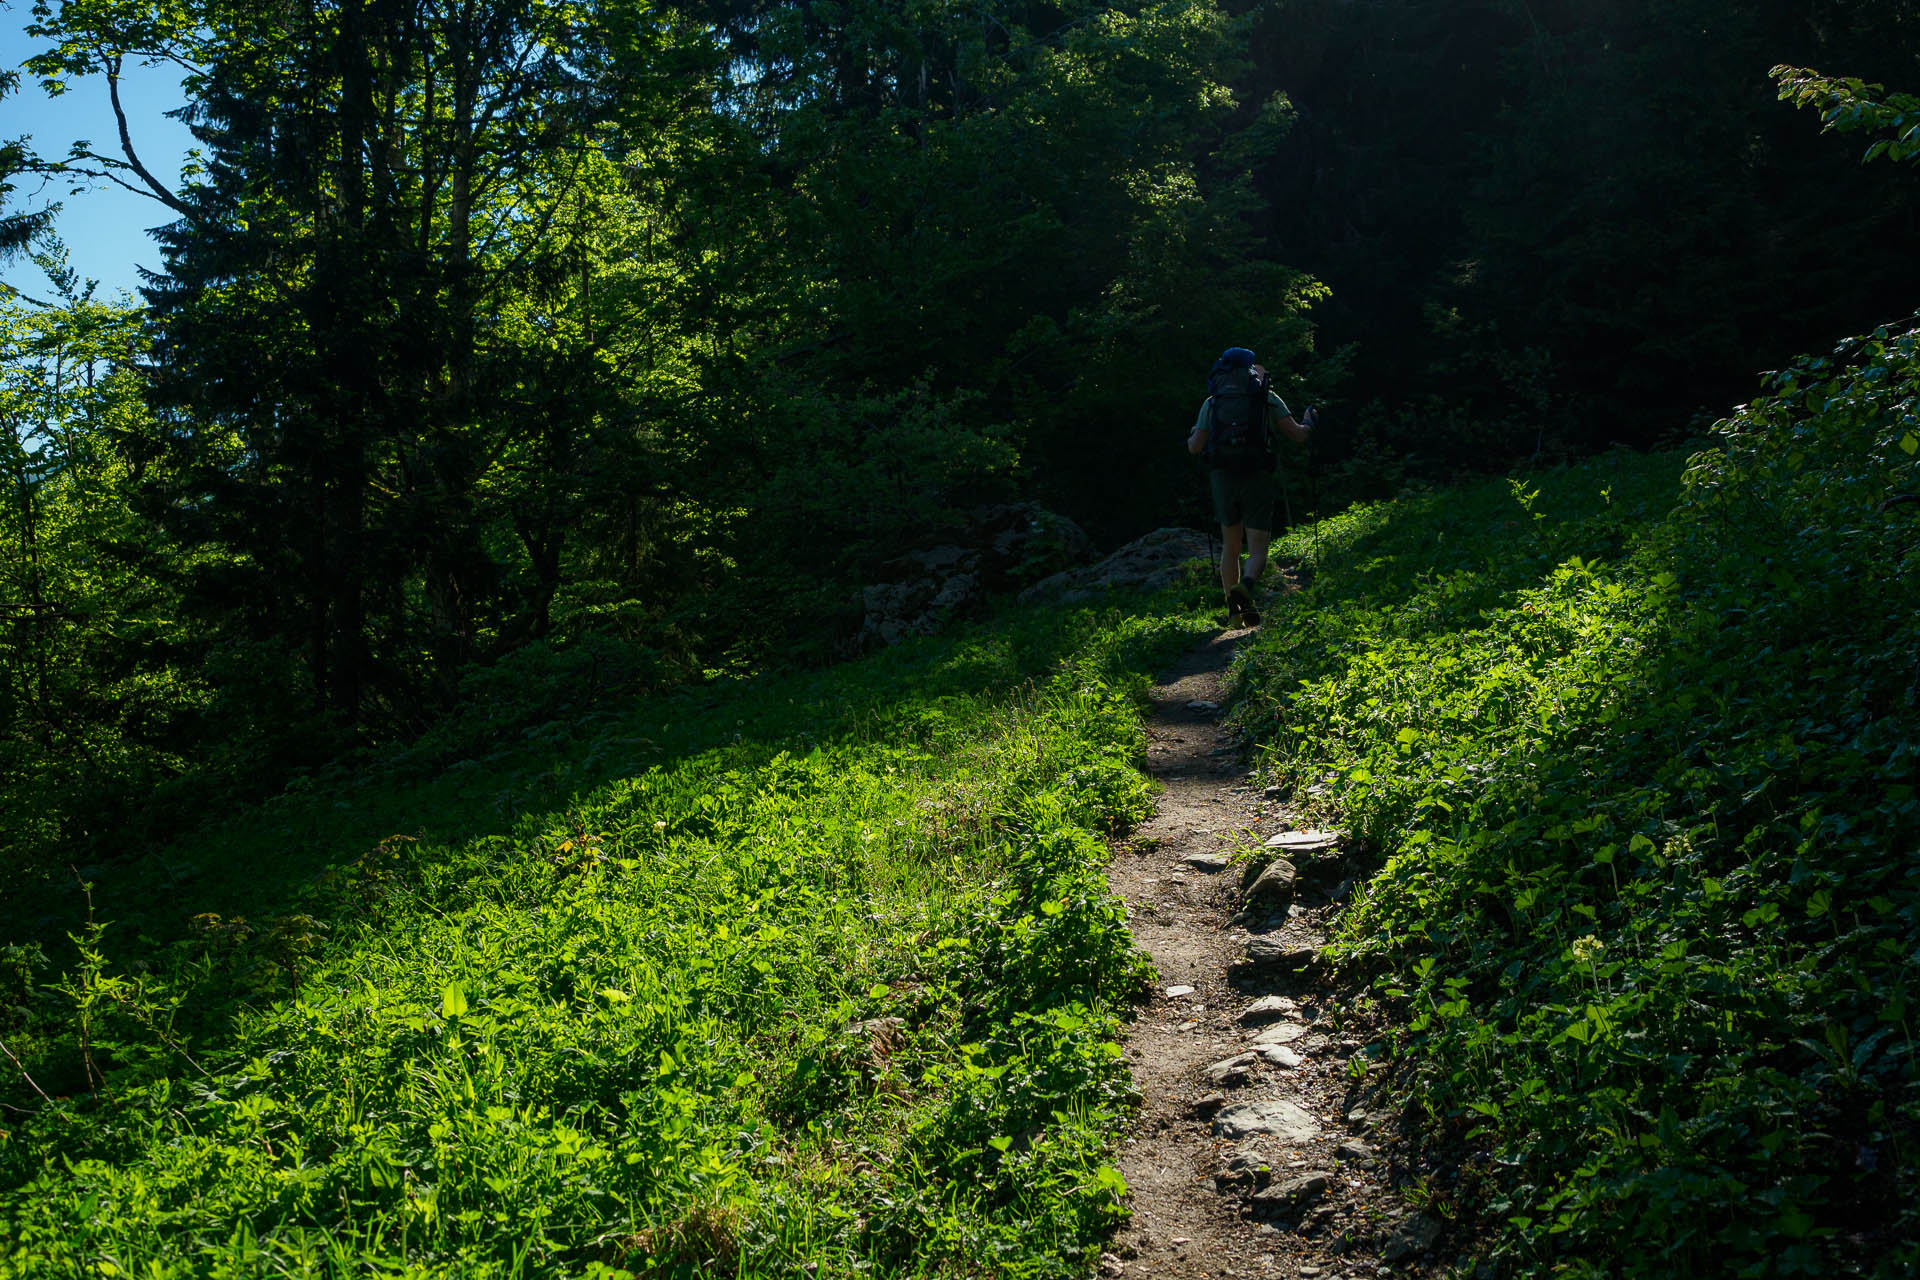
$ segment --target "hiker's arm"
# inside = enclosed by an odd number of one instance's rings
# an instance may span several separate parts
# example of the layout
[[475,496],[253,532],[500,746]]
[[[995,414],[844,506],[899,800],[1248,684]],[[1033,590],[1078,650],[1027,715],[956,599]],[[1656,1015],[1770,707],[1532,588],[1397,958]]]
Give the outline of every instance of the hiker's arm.
[[1200,454],[1205,450],[1210,433],[1205,403],[1203,403],[1201,410],[1189,435],[1187,445],[1190,454]]
[[[1272,427],[1293,443],[1304,444],[1308,439],[1310,427],[1296,420],[1283,400],[1270,391],[1268,398],[1268,420]],[[1310,408],[1307,416],[1313,416]]]

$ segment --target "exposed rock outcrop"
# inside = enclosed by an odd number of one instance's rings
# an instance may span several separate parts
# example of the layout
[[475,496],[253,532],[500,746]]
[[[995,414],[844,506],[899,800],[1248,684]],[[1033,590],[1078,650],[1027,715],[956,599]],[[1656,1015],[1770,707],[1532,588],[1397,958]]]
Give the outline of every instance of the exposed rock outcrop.
[[1211,544],[1203,533],[1189,529],[1163,528],[1136,540],[1097,563],[1064,570],[1034,584],[1019,595],[1022,603],[1050,600],[1065,604],[1086,601],[1111,588],[1163,589],[1180,581],[1193,561],[1211,562]]
[[864,615],[856,647],[862,649],[897,644],[911,637],[935,633],[954,620],[978,613],[990,597],[1091,559],[1094,547],[1076,523],[1034,503],[975,508],[961,525],[943,531],[939,544],[910,552],[880,566],[876,580],[861,593]]

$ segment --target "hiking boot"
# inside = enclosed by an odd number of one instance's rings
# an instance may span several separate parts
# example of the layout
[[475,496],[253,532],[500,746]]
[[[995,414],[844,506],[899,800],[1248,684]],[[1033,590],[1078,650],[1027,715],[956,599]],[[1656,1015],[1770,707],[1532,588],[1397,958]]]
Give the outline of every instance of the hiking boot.
[[1230,621],[1236,617],[1240,620],[1241,625],[1249,627],[1260,625],[1260,615],[1246,586],[1242,584],[1237,584],[1226,593],[1228,616]]

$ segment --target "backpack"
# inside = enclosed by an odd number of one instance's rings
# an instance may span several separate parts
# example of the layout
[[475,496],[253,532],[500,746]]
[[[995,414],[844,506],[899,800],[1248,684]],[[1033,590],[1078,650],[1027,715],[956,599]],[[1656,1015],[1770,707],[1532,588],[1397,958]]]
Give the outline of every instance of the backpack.
[[1256,363],[1233,363],[1219,368],[1209,380],[1211,425],[1205,451],[1210,467],[1237,472],[1273,471],[1277,463],[1268,422],[1268,396],[1270,381],[1266,370]]

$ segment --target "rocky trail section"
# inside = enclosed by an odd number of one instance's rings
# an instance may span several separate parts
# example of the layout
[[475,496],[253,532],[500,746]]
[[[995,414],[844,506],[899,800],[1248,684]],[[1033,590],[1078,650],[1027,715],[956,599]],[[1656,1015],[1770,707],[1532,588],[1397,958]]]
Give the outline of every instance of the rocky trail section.
[[1146,770],[1165,787],[1156,814],[1116,851],[1109,873],[1112,890],[1126,901],[1135,938],[1157,964],[1158,986],[1131,1029],[1126,1047],[1143,1104],[1118,1159],[1131,1190],[1132,1217],[1099,1261],[1104,1277],[1294,1277],[1323,1280],[1420,1273],[1442,1234],[1442,1220],[1413,1210],[1391,1187],[1393,1171],[1375,1139],[1365,1072],[1359,1069],[1367,1034],[1320,980],[1319,954],[1328,925],[1350,889],[1334,833],[1302,830],[1298,814],[1251,783],[1238,745],[1219,721],[1226,669],[1245,631],[1222,632],[1192,651],[1154,692]]

